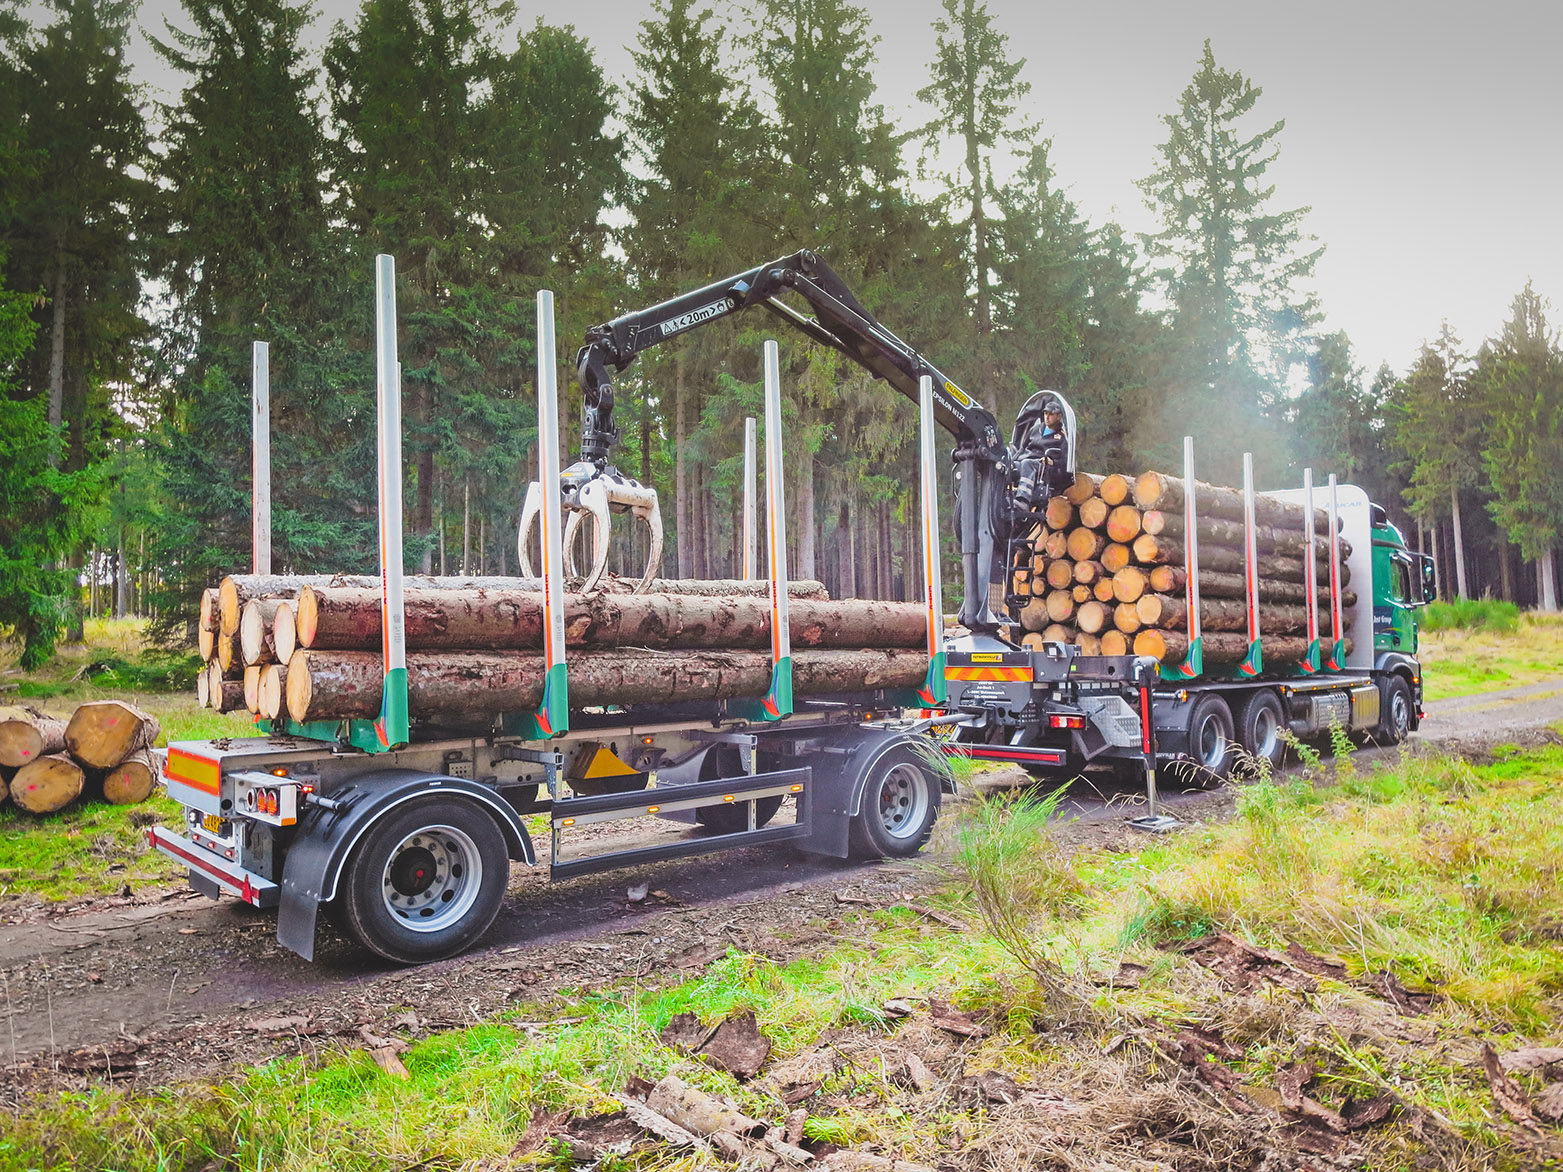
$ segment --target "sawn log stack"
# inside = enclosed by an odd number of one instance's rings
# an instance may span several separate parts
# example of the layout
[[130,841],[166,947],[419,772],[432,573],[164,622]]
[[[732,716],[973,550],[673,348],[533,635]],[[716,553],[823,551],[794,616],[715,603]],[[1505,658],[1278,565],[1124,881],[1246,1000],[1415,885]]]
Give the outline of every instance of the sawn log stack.
[[[236,576],[225,579],[201,612],[211,628],[213,655],[197,691],[203,704],[299,722],[367,718],[379,713],[382,681],[382,599],[376,580],[350,576],[320,577]],[[572,702],[581,705],[660,703],[762,696],[771,682],[771,611],[766,582],[656,581],[652,593],[636,595],[613,587],[586,595],[566,595],[564,621]],[[542,697],[544,607],[539,582],[523,579],[407,578],[403,595],[411,714],[445,724],[488,725],[498,713],[534,710]],[[926,613],[917,603],[830,599],[820,583],[804,581],[789,584],[794,691],[804,694],[826,694],[916,686],[928,668]],[[221,651],[229,640],[236,651],[225,665]],[[236,614],[231,636],[221,629]]]
[[[1065,494],[1051,501],[1027,548],[1017,552],[1011,570],[1010,593],[1023,599],[1019,613],[1025,645],[1073,641],[1089,654],[1140,654],[1176,665],[1189,650],[1184,495],[1183,481],[1154,471],[1136,476],[1079,474]],[[1248,647],[1244,502],[1241,490],[1200,483],[1196,485],[1200,612],[1205,661],[1231,664],[1243,659]],[[1266,661],[1294,660],[1307,653],[1306,564],[1309,519],[1301,505],[1259,495],[1255,504],[1261,644]],[[1316,509],[1312,518],[1319,631],[1330,631],[1330,555],[1327,513]],[[1351,546],[1340,540],[1342,609],[1348,626],[1356,600],[1345,563]]]

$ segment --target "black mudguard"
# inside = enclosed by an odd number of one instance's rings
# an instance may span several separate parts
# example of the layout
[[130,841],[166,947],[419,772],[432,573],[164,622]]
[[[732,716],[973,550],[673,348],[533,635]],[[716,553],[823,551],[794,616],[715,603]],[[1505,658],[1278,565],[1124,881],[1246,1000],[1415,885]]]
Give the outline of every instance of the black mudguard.
[[411,800],[432,795],[458,796],[472,801],[492,815],[504,834],[510,859],[535,864],[535,852],[527,830],[516,811],[495,790],[473,781],[408,769],[387,769],[363,774],[329,794],[334,809],[311,803],[299,819],[296,836],[286,855],[282,877],[277,930],[278,943],[308,960],[313,960],[316,921],[321,904],[335,898],[338,881],[353,848],[379,817]]
[[837,744],[811,754],[805,760],[812,770],[811,835],[796,842],[800,850],[838,858],[848,858],[850,822],[859,813],[868,778],[876,763],[890,750],[905,744],[928,756],[941,772],[944,792],[954,793],[954,783],[947,759],[926,736],[901,729],[858,728],[840,739]]

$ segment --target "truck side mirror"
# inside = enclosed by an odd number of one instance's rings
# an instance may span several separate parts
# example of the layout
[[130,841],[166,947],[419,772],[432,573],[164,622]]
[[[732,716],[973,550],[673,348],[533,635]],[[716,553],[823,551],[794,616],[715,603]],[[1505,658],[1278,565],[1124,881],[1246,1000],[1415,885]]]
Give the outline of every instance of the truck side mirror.
[[1421,596],[1423,603],[1429,603],[1435,601],[1438,597],[1436,564],[1430,555],[1418,554],[1416,556],[1420,564],[1422,587]]

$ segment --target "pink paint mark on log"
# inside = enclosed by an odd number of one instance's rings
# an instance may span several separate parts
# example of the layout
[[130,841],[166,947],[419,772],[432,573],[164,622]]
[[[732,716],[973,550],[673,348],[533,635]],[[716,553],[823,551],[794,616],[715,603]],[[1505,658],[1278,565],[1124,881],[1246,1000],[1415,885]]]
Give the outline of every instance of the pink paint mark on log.
[[20,751],[22,756],[27,757],[31,755],[31,751],[24,749]]

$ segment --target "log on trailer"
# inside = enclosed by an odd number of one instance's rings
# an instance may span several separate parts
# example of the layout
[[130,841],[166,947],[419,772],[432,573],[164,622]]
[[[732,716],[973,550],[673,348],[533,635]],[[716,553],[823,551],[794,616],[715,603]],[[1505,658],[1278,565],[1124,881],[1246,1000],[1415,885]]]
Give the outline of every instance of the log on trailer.
[[[1144,510],[1157,510],[1166,513],[1181,513],[1184,503],[1183,478],[1147,470],[1136,479],[1133,491],[1134,503]],[[1244,492],[1239,489],[1196,482],[1196,506],[1199,514],[1241,520],[1244,515]],[[1261,494],[1255,494],[1255,516],[1259,522],[1295,528],[1300,532],[1306,520],[1302,505],[1283,501]],[[1316,531],[1324,531],[1327,521],[1326,510],[1315,508]]]
[[[1142,626],[1175,630],[1187,630],[1188,606],[1185,598],[1149,593],[1135,603]],[[1202,597],[1200,601],[1200,623],[1203,631],[1247,632],[1247,604],[1240,600]],[[1307,631],[1307,610],[1305,606],[1289,605],[1262,605],[1260,609],[1260,629],[1263,634],[1297,634]],[[1320,629],[1328,628],[1328,611],[1321,609],[1318,615]]]
[[[678,703],[764,696],[770,685],[773,665],[769,653],[749,651],[600,652],[580,652],[568,660],[571,705]],[[411,652],[407,655],[409,706],[412,716],[465,724],[490,723],[497,714],[535,711],[542,699],[545,664],[541,656],[524,652]],[[371,718],[379,714],[384,671],[381,656],[373,652],[299,649],[290,660],[286,680],[286,707],[294,722]],[[793,686],[795,695],[823,695],[915,686],[923,681],[929,664],[926,649],[804,650],[793,653]]]
[[[1245,598],[1248,592],[1243,575],[1201,570],[1198,577],[1201,597]],[[1262,603],[1305,603],[1307,597],[1305,583],[1262,576],[1259,580],[1259,597]],[[1169,594],[1183,591],[1187,584],[1187,572],[1182,566],[1163,566],[1151,567],[1148,573],[1150,589],[1158,593]],[[1345,590],[1342,594],[1342,606],[1348,610],[1356,606],[1357,598],[1355,591]],[[1329,594],[1326,588],[1316,592],[1321,606],[1327,606]],[[1268,562],[1262,569],[1270,568]]]
[[[622,647],[754,649],[771,645],[771,610],[768,597],[757,595],[595,593],[566,596],[564,622],[567,645],[598,648]],[[509,589],[439,590],[408,588],[404,593],[406,645],[411,649],[539,649],[542,645],[544,596],[535,592]],[[927,615],[921,604],[867,600],[818,601],[801,597],[790,604],[791,641],[795,647],[921,647],[927,640]],[[297,641],[302,648],[360,650],[381,646],[381,602],[378,590],[305,587],[295,605]]]
[[59,752],[64,748],[65,721],[48,716],[34,709],[20,707],[0,709],[0,767],[20,768],[41,756]]
[[273,625],[279,608],[288,605],[287,600],[273,597],[251,599],[242,607],[239,631],[241,661],[244,666],[279,662],[279,656],[273,641]]
[[[1145,655],[1167,664],[1177,664],[1186,657],[1189,645],[1187,633],[1144,628],[1135,637],[1133,646],[1135,655]],[[1246,657],[1249,645],[1246,635],[1230,633],[1204,633],[1201,639],[1204,659],[1209,663],[1238,664]],[[1308,640],[1304,637],[1261,635],[1262,654],[1267,667],[1287,663],[1300,662],[1308,652]],[[1348,652],[1352,643],[1347,640]]]
[[[1300,527],[1294,530],[1278,525],[1260,524],[1255,526],[1256,547],[1261,555],[1274,554],[1302,558],[1308,542]],[[1245,542],[1245,527],[1242,522],[1219,518],[1199,518],[1197,531],[1202,549],[1211,544],[1241,549]],[[1181,514],[1168,514],[1152,510],[1142,515],[1141,522],[1144,533],[1181,541],[1186,531]],[[1316,534],[1313,540],[1317,558],[1326,559],[1329,554],[1328,536]],[[1340,539],[1342,561],[1350,556],[1351,548],[1349,541]]]

